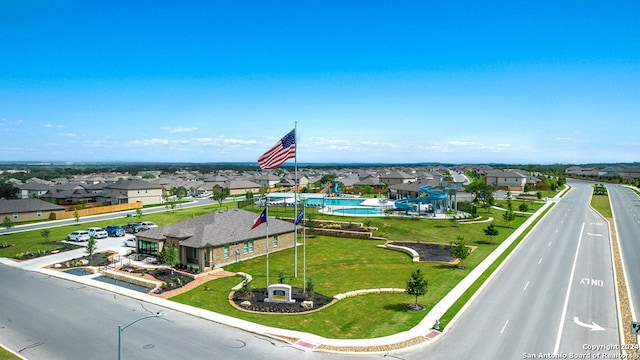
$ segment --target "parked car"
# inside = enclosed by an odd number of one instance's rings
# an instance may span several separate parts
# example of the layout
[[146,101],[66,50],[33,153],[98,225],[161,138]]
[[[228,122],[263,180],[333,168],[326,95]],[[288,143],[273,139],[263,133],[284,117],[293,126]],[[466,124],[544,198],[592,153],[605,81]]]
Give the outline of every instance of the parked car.
[[144,229],[140,223],[131,223],[124,225],[124,227],[123,227],[126,233],[134,234],[140,232],[144,230]]
[[123,242],[123,246],[128,247],[137,247],[137,238],[134,236],[129,236],[131,237],[127,237]]
[[142,226],[144,230],[149,230],[147,229],[158,227],[155,223],[148,221],[144,221],[140,223]]
[[115,225],[108,225],[105,229],[105,230],[108,234],[108,236],[113,237],[121,237],[125,235],[125,231],[122,227]]
[[102,228],[96,227],[92,227],[88,229],[88,231],[89,235],[94,237],[96,239],[103,239],[108,237],[109,236],[106,230]]
[[78,231],[75,231],[71,233],[66,238],[70,241],[74,241],[79,242],[88,241],[90,237],[88,231],[82,230]]

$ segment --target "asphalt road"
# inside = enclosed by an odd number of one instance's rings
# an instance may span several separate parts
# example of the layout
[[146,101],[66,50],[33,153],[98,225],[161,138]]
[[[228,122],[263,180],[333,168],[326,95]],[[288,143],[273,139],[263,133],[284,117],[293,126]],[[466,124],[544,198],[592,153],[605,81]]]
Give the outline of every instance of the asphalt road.
[[[163,308],[110,292],[42,274],[0,264],[0,343],[30,360],[117,359],[118,341],[118,325],[126,325],[139,318],[158,312],[167,313],[164,317],[142,320],[123,331],[122,351],[124,359],[239,359],[330,359],[343,357],[304,351],[285,343],[189,315]],[[359,357],[373,359],[381,356]]]
[[[15,226],[9,229],[1,228],[0,230],[0,234],[4,234],[41,229],[78,224],[73,217],[72,219],[68,219],[52,221],[45,221],[41,222]],[[129,210],[120,212],[80,217],[79,223],[86,223],[104,220],[123,218],[125,218],[128,214],[133,215],[137,214],[135,210]],[[191,202],[180,204],[178,207],[179,209],[193,207],[208,205],[216,203],[216,201],[206,198],[193,198]],[[149,214],[169,211],[166,207],[162,206],[143,208],[143,214]],[[237,201],[237,199],[228,199],[223,202],[230,202]],[[129,219],[133,222],[136,221],[136,217]]]
[[423,358],[434,359],[467,358],[471,355],[475,359],[538,359],[542,356],[565,358],[580,354],[613,353],[602,350],[589,350],[591,346],[598,345],[619,344],[616,300],[614,291],[613,272],[608,227],[601,217],[588,206],[591,189],[587,183],[572,182],[573,189],[556,205],[531,233],[455,322],[450,330],[433,344],[415,353],[407,354],[406,358],[417,359]]
[[[636,193],[629,189],[621,186],[607,185],[608,192],[612,206],[621,254],[625,268],[626,276],[630,294],[640,294],[640,288],[640,198]],[[631,296],[634,318],[637,319],[638,309],[639,304],[637,298]],[[629,329],[624,329],[624,331],[629,331]]]

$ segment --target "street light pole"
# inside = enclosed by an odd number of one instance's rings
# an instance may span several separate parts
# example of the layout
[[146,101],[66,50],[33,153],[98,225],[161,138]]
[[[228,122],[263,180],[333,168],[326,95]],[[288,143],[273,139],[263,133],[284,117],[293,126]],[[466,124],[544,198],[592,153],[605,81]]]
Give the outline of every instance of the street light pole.
[[125,329],[134,324],[142,320],[149,318],[154,318],[166,316],[166,314],[164,313],[157,312],[156,314],[148,315],[137,319],[126,325],[122,326],[123,325],[118,325],[118,360],[122,360],[122,333]]

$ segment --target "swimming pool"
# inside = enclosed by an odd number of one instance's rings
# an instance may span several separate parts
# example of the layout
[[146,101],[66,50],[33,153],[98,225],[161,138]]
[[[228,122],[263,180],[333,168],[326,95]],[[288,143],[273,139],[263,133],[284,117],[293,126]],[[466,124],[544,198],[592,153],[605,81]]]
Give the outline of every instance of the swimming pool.
[[327,212],[327,214],[331,214],[349,216],[381,216],[385,214],[384,208],[367,207],[361,206],[363,207],[352,207],[338,208],[334,209],[330,212]]
[[320,207],[324,205],[327,206],[357,206],[361,205],[364,199],[345,198],[326,198],[322,199],[316,198],[310,198],[306,200],[306,204],[310,206],[315,206]]

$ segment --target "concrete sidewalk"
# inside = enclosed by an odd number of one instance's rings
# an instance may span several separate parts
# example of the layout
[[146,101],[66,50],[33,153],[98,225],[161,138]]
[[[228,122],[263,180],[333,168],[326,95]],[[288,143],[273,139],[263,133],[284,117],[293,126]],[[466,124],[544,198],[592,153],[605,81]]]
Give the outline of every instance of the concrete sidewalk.
[[[17,262],[4,258],[0,258],[1,263],[41,273],[113,292],[166,308],[185,313],[215,322],[265,336],[288,342],[306,351],[319,351],[345,354],[354,353],[384,354],[396,351],[425,345],[439,338],[446,329],[442,332],[433,329],[435,324],[446,312],[503,252],[551,205],[553,201],[549,201],[502,243],[480,264],[476,267],[439,302],[432,308],[418,325],[408,331],[388,336],[369,339],[329,339],[308,333],[269,327],[164,299],[93,279],[96,275],[79,276],[45,268],[48,265],[79,257],[87,253],[80,249],[27,261]],[[124,248],[115,244],[102,249],[122,252]],[[448,325],[449,328],[466,308],[466,305]],[[492,275],[487,281],[491,281]]]

